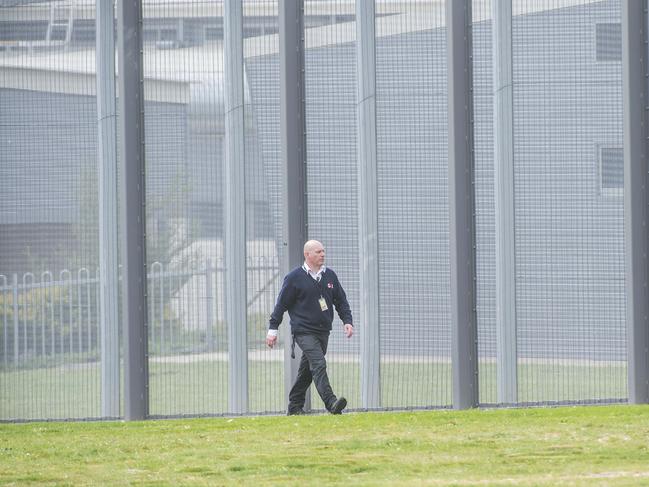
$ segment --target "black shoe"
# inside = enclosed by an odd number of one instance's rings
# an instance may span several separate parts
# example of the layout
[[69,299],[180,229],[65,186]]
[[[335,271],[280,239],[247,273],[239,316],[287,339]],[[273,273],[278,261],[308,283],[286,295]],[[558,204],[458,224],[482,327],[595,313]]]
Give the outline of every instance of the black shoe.
[[345,409],[347,405],[347,401],[344,397],[340,397],[333,403],[329,410],[331,414],[341,414],[344,409]]
[[301,408],[299,409],[288,410],[287,415],[287,416],[296,415],[306,415],[306,412]]

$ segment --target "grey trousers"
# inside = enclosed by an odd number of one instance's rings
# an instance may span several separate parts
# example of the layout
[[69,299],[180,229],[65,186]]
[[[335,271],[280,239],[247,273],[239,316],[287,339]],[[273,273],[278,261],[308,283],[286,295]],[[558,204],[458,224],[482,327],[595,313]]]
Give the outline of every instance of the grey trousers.
[[294,338],[296,342],[302,351],[302,356],[295,382],[289,394],[289,402],[288,409],[290,412],[304,408],[306,392],[312,380],[326,408],[329,410],[333,404],[337,399],[333,392],[327,375],[325,355],[327,350],[329,334],[326,334],[297,334]]

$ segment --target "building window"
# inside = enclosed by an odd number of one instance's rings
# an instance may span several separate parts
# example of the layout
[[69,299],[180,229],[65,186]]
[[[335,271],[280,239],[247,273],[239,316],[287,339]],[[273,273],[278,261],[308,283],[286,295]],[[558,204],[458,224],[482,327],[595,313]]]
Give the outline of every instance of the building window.
[[164,41],[175,41],[179,40],[177,34],[177,30],[172,28],[162,28],[159,32],[159,39],[157,40]]
[[614,196],[623,194],[624,182],[624,164],[623,149],[618,147],[601,147],[599,151],[599,170],[600,194],[603,196]]
[[621,23],[596,23],[596,62],[621,62],[622,54],[622,48]]
[[204,32],[204,37],[206,41],[224,40],[224,32],[222,26],[214,26],[210,25],[205,27]]
[[148,43],[156,42],[157,40],[158,34],[157,30],[149,29],[144,29],[143,32],[143,42]]

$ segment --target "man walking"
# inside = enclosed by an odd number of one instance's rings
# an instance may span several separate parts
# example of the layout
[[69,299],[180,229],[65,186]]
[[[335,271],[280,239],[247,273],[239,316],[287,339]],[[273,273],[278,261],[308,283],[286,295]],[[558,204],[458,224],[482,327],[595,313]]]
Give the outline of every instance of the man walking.
[[286,275],[274,309],[271,315],[266,340],[267,345],[272,348],[277,342],[278,329],[285,311],[289,313],[292,338],[292,358],[296,342],[303,352],[296,379],[289,394],[288,415],[305,414],[304,407],[306,392],[312,380],[326,408],[331,414],[340,414],[347,404],[345,397],[337,398],[332,389],[327,375],[325,355],[332,326],[334,306],[344,325],[344,332],[347,338],[351,338],[354,331],[351,311],[343,288],[333,270],[324,267],[325,253],[323,245],[315,240],[310,240],[304,244],[304,264]]

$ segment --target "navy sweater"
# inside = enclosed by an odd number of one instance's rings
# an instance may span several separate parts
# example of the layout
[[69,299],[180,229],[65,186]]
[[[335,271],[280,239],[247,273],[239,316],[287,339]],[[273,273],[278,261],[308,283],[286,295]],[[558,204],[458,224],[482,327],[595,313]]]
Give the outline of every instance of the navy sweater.
[[[293,334],[306,333],[327,333],[332,329],[333,313],[334,305],[341,320],[346,324],[353,324],[351,311],[345,293],[334,271],[326,267],[319,283],[315,280],[301,267],[297,267],[286,275],[274,309],[269,320],[269,329],[278,329],[285,311],[289,312],[291,329]],[[328,307],[327,311],[322,311],[319,301],[320,297],[324,298]]]

